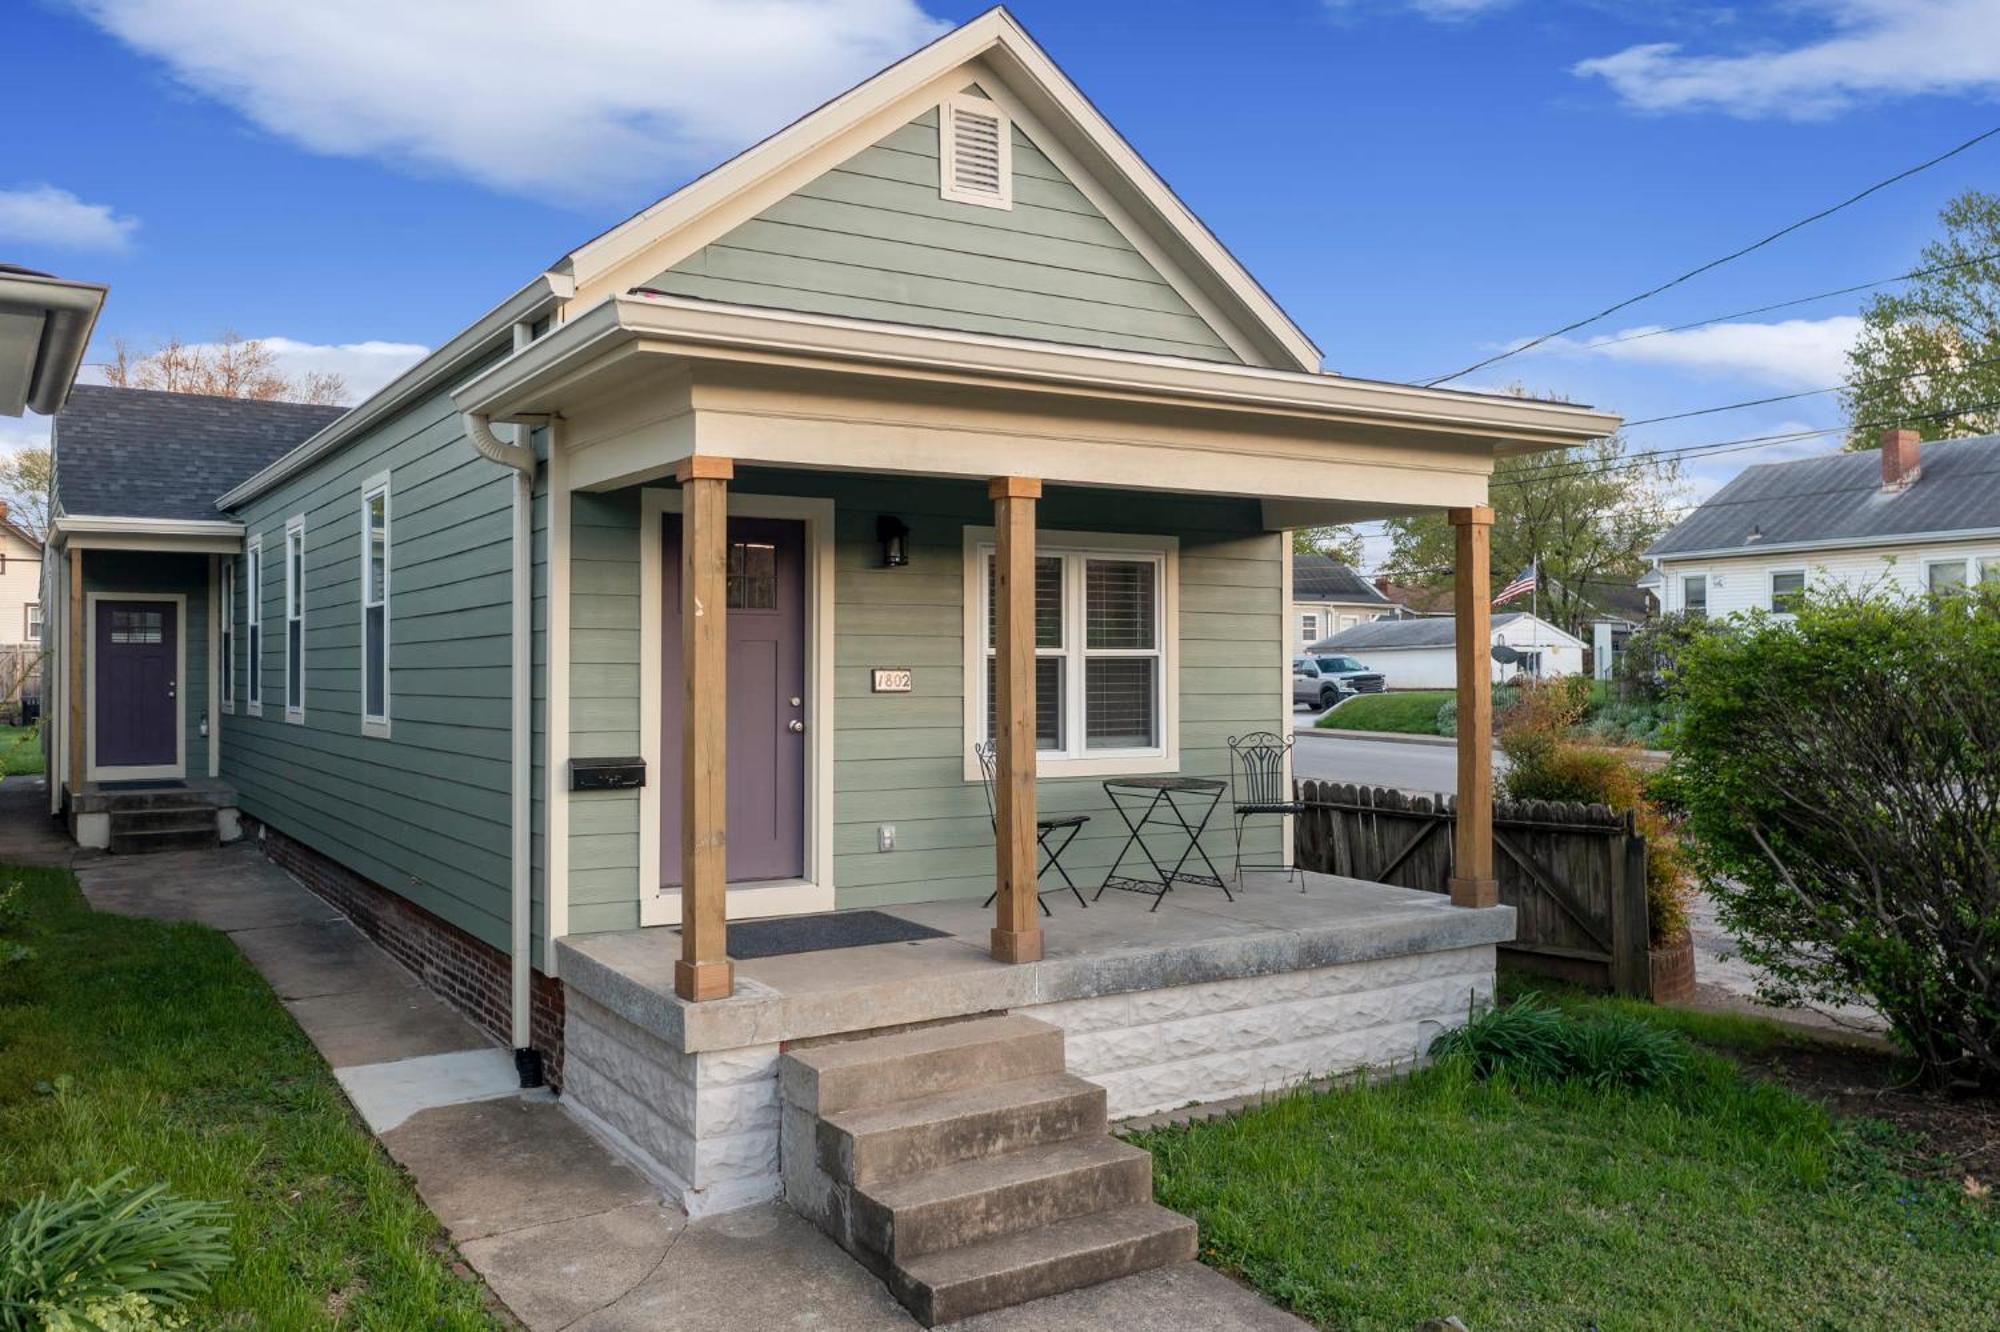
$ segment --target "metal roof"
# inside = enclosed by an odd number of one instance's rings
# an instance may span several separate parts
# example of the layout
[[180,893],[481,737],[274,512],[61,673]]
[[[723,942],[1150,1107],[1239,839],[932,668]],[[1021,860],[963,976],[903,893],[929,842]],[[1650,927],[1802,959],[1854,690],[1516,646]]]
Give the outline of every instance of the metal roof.
[[1748,467],[1645,552],[1654,557],[1865,543],[1917,536],[2000,529],[2000,434],[1921,444],[1919,477],[1902,490],[1885,491],[1881,484],[1881,458],[1876,449]]
[[60,513],[73,516],[216,520],[215,498],[344,414],[348,408],[78,384],[54,422],[55,490]]
[[[1425,617],[1421,618],[1376,620],[1352,627],[1313,644],[1311,651],[1346,651],[1396,649],[1442,648],[1455,646],[1455,617]],[[1494,615],[1490,623],[1495,630],[1528,617],[1524,611]]]
[[1325,554],[1295,554],[1293,565],[1292,596],[1297,601],[1349,602],[1388,605],[1393,604],[1374,585],[1348,566]]

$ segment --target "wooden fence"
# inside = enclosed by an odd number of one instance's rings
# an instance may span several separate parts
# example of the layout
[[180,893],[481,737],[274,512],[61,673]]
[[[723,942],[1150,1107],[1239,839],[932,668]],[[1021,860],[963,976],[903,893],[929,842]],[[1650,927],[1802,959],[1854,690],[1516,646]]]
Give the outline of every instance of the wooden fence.
[[[1494,823],[1495,863],[1500,901],[1517,909],[1516,941],[1502,947],[1512,961],[1532,969],[1623,994],[1645,996],[1649,983],[1645,842],[1630,816],[1601,805],[1496,801]],[[1307,812],[1295,821],[1297,862],[1306,869],[1441,893],[1449,890],[1456,802],[1452,797],[1415,795],[1392,789],[1305,780],[1298,787]]]
[[0,644],[0,720],[17,723],[30,713],[39,716],[42,700],[42,669],[43,651],[40,644]]

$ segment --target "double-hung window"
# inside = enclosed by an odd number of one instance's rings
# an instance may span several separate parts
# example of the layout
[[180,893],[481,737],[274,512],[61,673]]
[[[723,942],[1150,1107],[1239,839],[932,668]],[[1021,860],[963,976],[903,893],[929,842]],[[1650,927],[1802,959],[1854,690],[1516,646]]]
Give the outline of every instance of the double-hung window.
[[389,703],[390,497],[388,473],[383,473],[364,482],[361,513],[362,547],[361,555],[362,721],[364,734],[379,736],[389,735]]
[[235,674],[234,670],[236,565],[233,556],[220,560],[217,592],[219,603],[219,633],[218,652],[220,709],[225,713],[233,713],[235,709]]
[[285,534],[285,708],[287,721],[303,721],[305,708],[304,617],[304,558],[305,534],[303,514],[293,517],[287,524]]
[[1927,588],[1933,595],[1945,595],[1964,591],[1968,585],[1968,560],[1962,557],[1928,562],[1925,567]]
[[1707,575],[1683,575],[1682,580],[1682,594],[1683,610],[1687,615],[1707,617]]
[[1804,597],[1806,582],[1805,570],[1774,570],[1770,575],[1769,609],[1774,613],[1787,615],[1796,613]]
[[249,539],[246,549],[246,708],[251,716],[261,715],[263,647],[261,634],[262,616],[263,571],[261,537],[255,535]]
[[[1039,766],[1053,774],[1171,771],[1177,755],[1177,718],[1172,633],[1176,587],[1175,548],[1172,540],[1049,534],[1036,553],[1034,584],[1036,740]],[[995,550],[988,533],[970,533],[976,627],[967,639],[978,650],[968,662],[969,728],[973,740],[993,739],[996,710]]]

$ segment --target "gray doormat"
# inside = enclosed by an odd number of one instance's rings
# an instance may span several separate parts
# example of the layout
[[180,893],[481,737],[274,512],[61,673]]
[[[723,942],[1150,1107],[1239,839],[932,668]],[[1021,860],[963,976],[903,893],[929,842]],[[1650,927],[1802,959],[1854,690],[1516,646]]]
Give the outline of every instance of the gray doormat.
[[888,943],[945,937],[947,933],[870,909],[731,923],[727,926],[727,951],[730,957],[741,960]]

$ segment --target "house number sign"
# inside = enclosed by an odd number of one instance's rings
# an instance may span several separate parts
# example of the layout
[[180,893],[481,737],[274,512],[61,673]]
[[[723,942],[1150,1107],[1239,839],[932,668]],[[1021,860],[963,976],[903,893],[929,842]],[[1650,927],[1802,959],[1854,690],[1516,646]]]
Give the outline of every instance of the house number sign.
[[913,685],[913,673],[911,668],[876,668],[872,669],[871,693],[911,693]]

